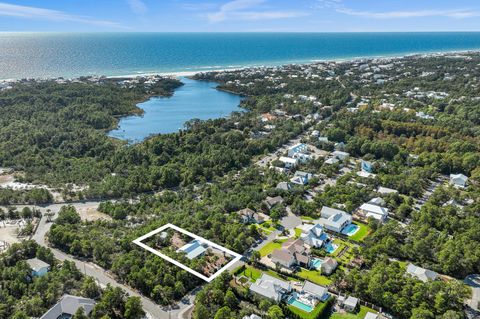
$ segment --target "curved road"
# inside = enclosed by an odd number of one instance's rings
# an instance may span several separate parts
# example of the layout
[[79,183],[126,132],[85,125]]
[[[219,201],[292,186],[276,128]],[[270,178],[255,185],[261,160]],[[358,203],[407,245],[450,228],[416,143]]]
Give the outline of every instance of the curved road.
[[[75,258],[57,249],[48,246],[45,237],[52,224],[42,217],[36,232],[32,238],[40,245],[50,248],[56,258],[62,261],[66,260],[74,262],[78,268],[86,275],[93,277],[102,286],[109,284],[115,287],[120,287],[130,295],[140,297],[144,309],[147,313],[147,317],[158,319],[168,319],[181,318],[182,314],[189,311],[185,311],[190,308],[193,303],[196,292],[195,291],[184,297],[184,301],[178,303],[178,308],[168,311],[163,310],[161,307],[148,298],[129,287],[116,281],[113,277],[110,276],[106,270],[99,266],[89,262],[85,262]],[[59,210],[65,204],[55,204],[51,205],[38,207],[43,213],[49,209],[53,213],[55,218]],[[78,203],[72,204],[77,208],[97,207],[100,202],[87,202],[83,203]]]

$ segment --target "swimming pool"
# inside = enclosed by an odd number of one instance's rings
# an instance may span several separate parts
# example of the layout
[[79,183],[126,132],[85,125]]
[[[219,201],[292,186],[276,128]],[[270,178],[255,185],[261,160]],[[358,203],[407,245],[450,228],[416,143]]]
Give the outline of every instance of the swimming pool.
[[348,236],[351,236],[355,234],[360,228],[358,225],[354,224],[349,224],[342,230],[342,234],[344,234]]
[[311,267],[312,267],[318,270],[321,268],[321,263],[322,265],[323,260],[318,258],[314,258],[311,262]]
[[311,312],[313,309],[314,308],[297,300],[296,298],[292,297],[288,300],[288,304],[293,306],[297,308],[306,312]]
[[327,253],[333,254],[331,253],[335,252],[338,247],[339,246],[335,244],[330,242],[331,243],[329,243],[325,246],[325,250],[327,251]]

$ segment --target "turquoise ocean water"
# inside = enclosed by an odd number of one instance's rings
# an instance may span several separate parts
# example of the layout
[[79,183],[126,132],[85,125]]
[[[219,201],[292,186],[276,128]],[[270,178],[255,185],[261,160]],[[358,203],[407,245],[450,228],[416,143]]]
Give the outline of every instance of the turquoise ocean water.
[[0,79],[35,77],[73,77],[85,75],[125,75],[156,72],[196,71],[257,65],[267,65],[328,59],[344,59],[361,57],[401,55],[416,53],[476,49],[480,49],[480,33],[73,33],[0,33]]

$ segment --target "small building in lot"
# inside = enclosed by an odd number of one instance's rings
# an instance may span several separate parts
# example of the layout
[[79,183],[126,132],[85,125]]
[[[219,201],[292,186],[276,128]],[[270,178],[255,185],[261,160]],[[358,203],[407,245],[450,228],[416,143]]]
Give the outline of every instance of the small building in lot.
[[83,308],[84,314],[89,315],[93,309],[95,305],[95,301],[92,299],[79,297],[71,295],[64,295],[59,302],[47,311],[40,319],[63,319],[70,318],[76,313],[78,309]]
[[281,280],[266,274],[262,274],[262,276],[254,283],[250,287],[250,291],[257,294],[275,301],[278,302],[282,300],[283,296],[291,292],[292,288],[289,282]]
[[346,311],[353,312],[354,312],[358,305],[358,298],[350,296],[344,301],[343,306],[343,307]]
[[33,277],[40,277],[46,274],[47,274],[50,269],[51,266],[45,262],[37,258],[27,259],[26,261],[29,266],[32,270],[31,275]]
[[178,249],[177,251],[183,252],[185,253],[187,258],[191,260],[204,255],[207,251],[207,247],[198,240],[195,239]]
[[410,263],[407,267],[406,273],[407,273],[416,278],[424,282],[426,282],[430,280],[436,280],[438,277],[438,273],[435,272],[431,270],[416,266]]
[[465,187],[468,180],[468,177],[462,174],[450,174],[450,184],[451,184],[456,187],[460,188],[464,188]]

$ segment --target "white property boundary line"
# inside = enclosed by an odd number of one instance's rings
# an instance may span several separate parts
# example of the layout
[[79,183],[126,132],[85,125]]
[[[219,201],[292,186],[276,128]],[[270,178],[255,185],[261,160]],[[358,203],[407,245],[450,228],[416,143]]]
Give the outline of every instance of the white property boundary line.
[[[134,240],[133,239],[133,243],[166,260],[196,276],[210,283],[213,280],[235,263],[240,260],[243,256],[228,249],[190,232],[172,224],[168,223]],[[208,277],[194,270],[175,260],[170,257],[163,254],[157,250],[141,242],[152,236],[169,228],[173,229],[179,232],[198,240],[203,243],[227,253],[235,258],[229,262],[214,274],[212,276]]]

